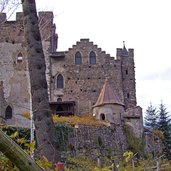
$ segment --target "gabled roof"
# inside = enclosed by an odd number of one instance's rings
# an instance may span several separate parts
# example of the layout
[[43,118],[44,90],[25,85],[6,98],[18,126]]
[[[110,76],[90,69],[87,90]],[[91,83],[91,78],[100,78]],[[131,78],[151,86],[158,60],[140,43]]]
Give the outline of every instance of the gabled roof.
[[114,91],[110,85],[108,80],[106,78],[105,83],[103,86],[97,101],[95,105],[94,104],[93,108],[99,106],[101,106],[105,104],[116,104],[124,106],[124,105],[121,101],[119,97],[115,91]]

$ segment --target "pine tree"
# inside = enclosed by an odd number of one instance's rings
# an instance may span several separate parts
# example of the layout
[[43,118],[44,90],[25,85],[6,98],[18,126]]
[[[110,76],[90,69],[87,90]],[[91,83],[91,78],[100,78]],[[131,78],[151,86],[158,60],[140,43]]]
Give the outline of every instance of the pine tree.
[[158,127],[157,123],[158,117],[158,113],[156,109],[156,107],[154,107],[150,102],[150,107],[149,105],[146,111],[145,122],[145,126],[152,129],[157,129]]
[[163,142],[164,146],[164,151],[167,157],[167,158],[171,159],[171,122],[170,124],[171,119],[170,119],[166,108],[164,104],[162,102],[159,106],[159,116],[158,125],[158,129],[163,132],[164,138]]

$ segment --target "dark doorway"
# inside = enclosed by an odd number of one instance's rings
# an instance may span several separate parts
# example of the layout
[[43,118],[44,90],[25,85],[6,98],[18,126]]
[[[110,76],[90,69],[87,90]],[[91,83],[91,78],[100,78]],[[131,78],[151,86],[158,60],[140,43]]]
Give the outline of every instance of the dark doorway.
[[101,116],[101,120],[105,120],[105,114],[102,113],[100,116]]
[[12,108],[9,106],[7,106],[5,113],[5,119],[12,119]]
[[62,106],[60,105],[58,105],[56,109],[56,115],[57,113],[60,117],[62,115],[60,114],[64,112],[62,111],[64,111]]

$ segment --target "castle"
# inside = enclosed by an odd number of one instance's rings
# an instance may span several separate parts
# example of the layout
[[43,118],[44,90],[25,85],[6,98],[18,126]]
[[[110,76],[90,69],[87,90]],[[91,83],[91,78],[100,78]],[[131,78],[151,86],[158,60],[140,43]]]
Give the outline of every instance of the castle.
[[[120,125],[122,121],[126,121],[133,127],[138,136],[142,133],[143,124],[142,123],[142,112],[141,107],[137,106],[136,95],[134,55],[134,49],[126,49],[125,44],[123,44],[123,48],[117,48],[116,53],[116,58],[112,57],[88,39],[82,39],[66,51],[57,51],[58,41],[58,37],[56,33],[56,27],[53,21],[53,12],[39,12],[39,23],[43,47],[46,63],[46,76],[48,87],[49,101],[52,112],[61,116],[78,115],[91,114],[96,117],[96,119],[109,121],[109,122]],[[22,13],[16,13],[16,21],[6,21],[6,14],[1,12],[0,17],[1,32],[0,33],[0,81],[2,81],[0,86],[1,102],[1,111],[0,116],[4,118],[10,124],[25,126],[27,121],[21,116],[25,112],[30,112],[30,92],[29,77],[27,63],[27,56],[24,38],[24,30],[23,26]]]

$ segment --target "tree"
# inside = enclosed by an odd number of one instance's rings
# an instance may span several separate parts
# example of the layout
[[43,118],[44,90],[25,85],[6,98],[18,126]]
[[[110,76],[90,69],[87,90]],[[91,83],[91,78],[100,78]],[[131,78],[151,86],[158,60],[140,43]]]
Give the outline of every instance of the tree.
[[30,78],[31,94],[32,99],[33,119],[34,119],[36,136],[38,147],[37,151],[39,152],[39,156],[45,155],[44,156],[50,161],[55,162],[60,161],[59,149],[57,153],[57,151],[58,147],[56,143],[55,131],[54,124],[52,118],[52,114],[49,105],[49,103],[46,77],[45,73],[46,67],[45,63],[45,59],[43,51],[41,38],[38,24],[38,20],[35,0],[22,0],[22,4],[24,16],[24,27],[26,46],[27,50],[28,62],[29,74]]
[[49,161],[56,162],[60,160],[59,150],[57,154],[56,150],[59,148],[58,147],[56,143],[55,132],[55,130],[52,118],[52,114],[49,105],[49,103],[47,85],[46,77],[45,73],[46,67],[45,63],[45,59],[43,51],[41,38],[38,23],[38,19],[35,0],[22,0],[22,4],[24,17],[24,27],[26,46],[27,50],[28,62],[29,74],[30,78],[31,94],[32,99],[33,119],[34,119],[36,136],[38,147],[37,151],[39,152],[39,156],[40,156],[44,155]]
[[154,107],[150,102],[150,107],[149,105],[146,111],[145,122],[145,126],[149,127],[147,128],[157,129],[158,127],[157,123],[158,117],[158,113],[156,109],[156,107]]
[[[56,142],[55,134],[55,130],[52,118],[52,114],[50,110],[49,103],[46,78],[45,71],[46,70],[45,59],[43,52],[41,38],[38,24],[38,20],[35,0],[21,0],[22,4],[24,17],[24,23],[25,41],[27,50],[28,62],[29,73],[30,77],[31,95],[32,100],[33,120],[34,118],[36,136],[38,148],[37,149],[39,156],[44,156],[50,161],[55,162],[60,161],[60,156],[58,148],[60,148]],[[9,1],[1,1],[3,8],[0,10],[3,11]],[[58,149],[58,154],[57,152]]]
[[164,148],[164,152],[165,152],[167,157],[170,159],[171,159],[171,122],[170,124],[171,119],[170,119],[166,108],[164,104],[161,101],[161,104],[159,106],[159,114],[158,129],[163,132],[164,137],[164,141],[163,142],[165,147]]

